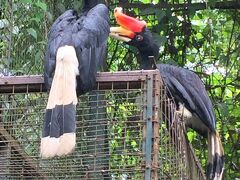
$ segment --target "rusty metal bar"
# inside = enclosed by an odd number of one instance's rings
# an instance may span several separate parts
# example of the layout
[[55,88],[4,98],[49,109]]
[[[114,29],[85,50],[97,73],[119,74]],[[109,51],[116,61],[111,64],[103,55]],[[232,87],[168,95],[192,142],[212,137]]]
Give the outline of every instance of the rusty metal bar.
[[[126,71],[110,73],[112,72],[102,72],[97,74],[97,82],[96,89],[102,90],[113,89],[111,88],[118,89],[127,89],[129,85],[130,90],[131,89],[141,88],[141,82],[145,80],[147,75],[148,74],[152,74],[156,73],[157,70],[145,70],[143,71],[134,71],[124,72]],[[42,75],[33,75],[29,76],[10,76],[0,77],[0,93],[12,93],[41,92],[45,92],[46,90],[45,86],[44,85],[44,79]],[[114,85],[111,84],[114,83]]]
[[158,175],[159,161],[159,137],[160,139],[159,130],[159,116],[160,98],[160,89],[162,85],[162,81],[158,72],[155,76],[154,74],[154,79],[153,98],[153,121],[153,149],[152,168],[152,175],[151,179],[159,179]]
[[145,149],[146,149],[145,159],[146,163],[145,168],[145,180],[149,180],[151,179],[152,163],[152,137],[153,129],[152,125],[153,115],[153,75],[149,75],[147,78],[146,85],[147,93],[146,91],[147,96],[147,100],[146,105],[147,105],[146,110],[146,115],[145,119],[146,125],[146,145]]

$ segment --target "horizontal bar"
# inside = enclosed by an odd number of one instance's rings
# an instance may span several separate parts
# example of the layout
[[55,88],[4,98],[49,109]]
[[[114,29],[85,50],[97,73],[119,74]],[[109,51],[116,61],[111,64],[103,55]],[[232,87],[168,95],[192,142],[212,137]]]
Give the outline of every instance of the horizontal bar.
[[[103,72],[97,73],[97,77],[96,78],[97,82],[96,87],[95,89],[99,90],[112,89],[125,89],[129,88],[132,89],[136,89],[141,87],[141,82],[146,80],[146,76],[150,74],[155,74],[159,71],[157,70],[143,70],[139,71],[131,71],[109,72]],[[42,75],[31,75],[29,76],[10,76],[0,77],[0,93],[15,93],[36,92],[45,92],[46,90],[44,83],[44,79]]]
[[[157,70],[143,70],[139,71],[129,71],[109,72],[101,72],[97,73],[97,78],[96,76],[97,82],[106,82],[131,81],[138,81],[145,80],[145,76],[149,74],[155,74],[159,71]],[[11,85],[30,84],[43,84],[44,82],[43,76],[41,75],[31,75],[27,76],[8,76],[0,77],[0,85]]]

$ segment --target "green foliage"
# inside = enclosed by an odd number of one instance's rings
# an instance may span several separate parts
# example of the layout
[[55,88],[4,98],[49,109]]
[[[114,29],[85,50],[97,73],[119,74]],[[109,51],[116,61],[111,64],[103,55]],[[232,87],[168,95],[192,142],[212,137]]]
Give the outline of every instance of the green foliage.
[[[188,10],[180,10],[176,11],[168,8],[163,9],[151,7],[143,9],[133,8],[126,10],[128,12],[143,19],[148,22],[148,27],[153,31],[156,41],[160,46],[160,55],[158,62],[174,64],[188,68],[197,72],[204,82],[211,98],[212,98],[217,118],[217,129],[220,134],[225,150],[226,169],[225,173],[226,179],[232,179],[240,177],[240,153],[239,149],[240,135],[240,43],[240,15],[239,10],[225,10],[209,9],[209,5],[213,5],[218,1],[214,0],[209,2],[205,10],[197,10],[199,6],[190,6]],[[82,9],[82,1],[73,0],[69,1],[59,0],[60,1],[52,0],[8,0],[1,1],[0,14],[0,55],[1,59],[0,64],[0,72],[9,71],[13,74],[19,75],[26,74],[43,74],[43,61],[49,28],[55,18],[67,9],[71,8],[78,9]],[[109,39],[107,66],[107,71],[128,70],[134,70],[139,68],[138,57],[136,49],[131,48],[122,43]],[[205,140],[199,140],[198,136],[190,133],[188,136],[199,153],[204,149]],[[122,115],[121,123],[125,122],[126,113],[121,104],[117,105]],[[130,137],[130,133],[128,143],[133,149],[137,148],[135,142]],[[159,0],[152,1],[148,0],[142,0],[140,4],[147,4],[152,2],[159,3],[164,2]],[[167,3],[186,3],[186,1],[180,0],[176,1],[168,0]],[[119,1],[113,1],[108,5],[113,9]],[[121,134],[123,130],[120,126],[112,130]],[[202,162],[206,162],[206,157],[201,156]],[[111,25],[115,23],[112,16]],[[140,1],[133,0],[132,3]]]
[[10,1],[6,1],[3,11],[5,16],[1,20],[5,22],[0,31],[4,40],[1,49],[1,59],[3,59],[5,63],[1,63],[0,70],[4,69],[10,69],[12,74],[31,74],[38,73],[42,72],[42,60],[44,56],[45,51],[45,47],[47,35],[46,23],[47,19],[46,18],[47,4],[43,2],[34,0]]
[[[120,158],[118,153],[113,159],[114,159],[112,166],[120,168],[122,166],[133,166],[137,164],[135,163],[139,163],[137,159],[134,156],[135,153],[137,153],[141,152],[141,148],[142,148],[139,143],[142,139],[141,140],[142,135],[140,134],[140,130],[141,124],[137,122],[136,123],[129,120],[131,117],[138,116],[140,111],[137,106],[136,104],[129,102],[129,98],[126,102],[122,101],[123,97],[118,97],[118,95],[110,94],[107,96],[111,97],[111,101],[108,101],[108,105],[107,109],[108,119],[112,119],[113,120],[113,124],[111,127],[110,131],[110,135],[114,135],[114,137],[110,143],[111,151],[113,155],[115,151],[123,151],[121,156]],[[124,149],[120,150],[119,147],[129,147]],[[115,117],[119,117],[116,120]]]
[[[138,117],[141,112],[138,106],[135,102],[136,95],[138,95],[141,93],[137,92],[125,95],[126,91],[123,95],[119,94],[122,92],[114,93],[111,92],[107,94],[108,101],[108,105],[106,109],[107,113],[107,119],[110,119],[109,129],[108,130],[109,136],[111,140],[109,143],[111,157],[110,164],[111,169],[123,169],[134,168],[138,167],[141,163],[142,141],[143,141],[142,136],[142,122],[136,118],[136,121],[130,119],[134,117]],[[127,175],[132,178],[136,179],[140,178],[141,174],[140,174],[137,169],[134,175]]]

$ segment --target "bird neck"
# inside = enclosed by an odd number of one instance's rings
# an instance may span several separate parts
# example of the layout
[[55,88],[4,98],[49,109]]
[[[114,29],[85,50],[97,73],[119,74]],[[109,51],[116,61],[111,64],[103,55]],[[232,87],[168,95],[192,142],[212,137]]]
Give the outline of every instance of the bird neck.
[[149,70],[153,69],[153,61],[152,63],[151,59],[149,55],[140,53],[141,57],[141,61],[140,68],[145,70]]
[[156,44],[152,44],[152,46],[151,46],[146,49],[144,49],[140,50],[141,62],[140,68],[146,70],[155,69],[156,66],[155,61],[155,59],[156,61],[159,55],[159,48]]
[[85,0],[84,3],[83,11],[84,10],[85,11],[86,10],[90,10],[91,9],[98,4],[98,0]]

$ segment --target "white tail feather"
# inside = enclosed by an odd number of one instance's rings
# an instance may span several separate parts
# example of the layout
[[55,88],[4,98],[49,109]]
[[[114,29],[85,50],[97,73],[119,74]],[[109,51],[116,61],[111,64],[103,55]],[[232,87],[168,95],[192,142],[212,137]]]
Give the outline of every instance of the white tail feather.
[[41,138],[41,143],[40,154],[42,158],[47,159],[45,158],[50,158],[54,157],[57,153],[59,148],[59,138],[57,138],[51,137],[51,139],[48,135],[48,137]]
[[222,180],[223,176],[224,168],[224,150],[222,145],[221,140],[217,132],[215,135],[215,133],[209,132],[208,137],[208,167],[207,171],[208,179],[213,180]]
[[[56,65],[52,84],[49,96],[47,105],[47,109],[54,109],[56,105],[68,105],[72,103],[75,105],[77,104],[76,83],[76,77],[79,73],[78,68],[78,60],[76,54],[75,48],[72,46],[63,46],[58,49],[56,57]],[[42,158],[51,158],[57,155],[59,156],[68,154],[72,152],[75,146],[76,136],[74,132],[72,133],[64,133],[61,137],[57,138],[51,137],[44,137],[41,139],[40,152]],[[63,125],[64,121],[68,121],[68,119],[63,119]],[[51,127],[50,130],[51,132]]]
[[70,46],[63,46],[65,47],[60,47],[57,52],[57,58],[55,72],[50,92],[47,107],[47,109],[52,109],[57,105],[64,105],[72,103],[76,105],[77,104],[76,83],[76,77],[78,74],[78,61],[74,47]]
[[63,134],[60,138],[60,143],[57,153],[58,156],[62,156],[72,153],[75,147],[76,141],[76,134],[74,133],[67,133]]

